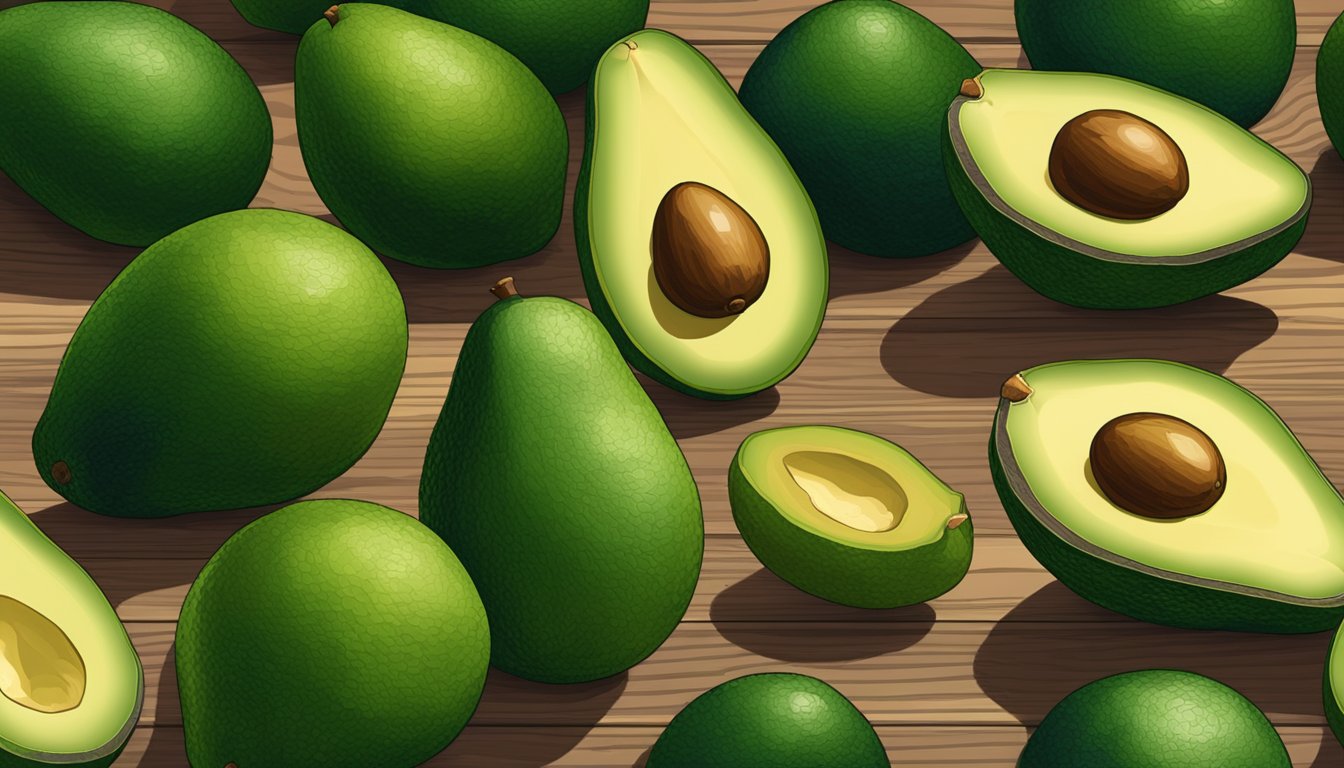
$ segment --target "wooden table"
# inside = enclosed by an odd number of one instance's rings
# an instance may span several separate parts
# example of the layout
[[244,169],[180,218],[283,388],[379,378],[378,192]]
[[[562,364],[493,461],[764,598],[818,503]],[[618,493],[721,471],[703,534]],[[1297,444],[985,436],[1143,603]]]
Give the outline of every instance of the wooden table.
[[[552,688],[493,673],[472,724],[433,766],[629,766],[639,761],[670,718],[696,695],[725,680],[752,672],[787,670],[817,675],[839,688],[871,719],[898,766],[1011,766],[1030,730],[1057,700],[1085,682],[1123,670],[1171,666],[1206,674],[1239,688],[1267,712],[1286,740],[1297,766],[1342,766],[1344,753],[1323,723],[1320,680],[1329,634],[1288,637],[1181,631],[1141,624],[1090,605],[1059,585],[1018,543],[991,486],[985,450],[998,387],[1005,376],[1032,364],[1077,357],[1144,356],[1174,359],[1228,374],[1275,406],[1330,476],[1344,477],[1344,166],[1319,123],[1313,77],[1317,47],[1340,2],[1299,0],[1299,46],[1292,78],[1275,111],[1255,129],[1309,171],[1316,191],[1309,229],[1295,252],[1268,274],[1236,289],[1179,307],[1122,313],[1076,310],[1039,297],[1004,270],[978,242],[915,261],[885,261],[831,248],[832,288],[828,317],[813,352],[794,376],[774,389],[732,404],[700,402],[649,383],[647,388],[681,443],[701,487],[708,535],[703,576],[685,621],[660,650],[626,675],[591,684]],[[206,558],[233,532],[268,509],[147,521],[100,518],[63,502],[38,479],[28,444],[64,347],[89,304],[137,251],[100,243],[64,225],[0,177],[0,486],[93,575],[117,607],[145,664],[147,694],[140,726],[117,766],[177,767],[186,764],[171,654],[179,602]],[[764,427],[826,422],[874,431],[905,445],[968,499],[978,535],[972,571],[957,589],[927,605],[877,612],[842,608],[803,595],[762,569],[734,531],[724,481],[731,455],[744,435]],[[475,270],[437,273],[388,261],[405,294],[412,326],[410,362],[387,427],[361,463],[315,496],[364,498],[414,513],[421,457],[468,325],[492,300],[486,290],[500,275],[513,274],[522,289],[585,301],[568,215],[553,243],[529,259]],[[247,26],[226,0],[154,0],[221,41],[258,81],[273,114],[276,139],[273,167],[255,203],[326,215],[300,160],[292,108],[293,37]],[[819,2],[799,0],[653,0],[650,22],[696,42],[735,84],[777,29]],[[1011,0],[918,0],[908,3],[951,31],[986,66],[1026,65],[1015,38]],[[571,134],[571,172],[582,153],[583,95],[561,97]]]

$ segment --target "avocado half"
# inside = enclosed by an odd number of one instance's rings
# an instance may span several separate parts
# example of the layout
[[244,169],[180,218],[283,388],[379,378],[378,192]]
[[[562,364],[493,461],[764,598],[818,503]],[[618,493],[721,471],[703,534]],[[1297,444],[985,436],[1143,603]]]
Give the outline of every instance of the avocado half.
[[[1042,365],[1013,376],[1003,388],[988,449],[995,488],[1019,537],[1037,560],[1076,594],[1107,608],[1141,620],[1178,627],[1292,633],[1323,631],[1339,624],[1344,612],[1344,501],[1280,418],[1260,399],[1224,377],[1178,363],[1154,360],[1082,360]],[[1224,491],[1204,512],[1180,518],[1156,519],[1122,509],[1101,490],[1092,468],[1091,444],[1101,428],[1120,416],[1139,413],[1169,414],[1197,427],[1219,448],[1226,475]]]
[[[1100,74],[989,69],[966,84],[949,109],[943,156],[955,197],[990,251],[1011,271],[1039,293],[1066,304],[1095,308],[1141,308],[1171,305],[1222,291],[1259,275],[1288,254],[1304,232],[1311,203],[1311,184],[1305,173],[1282,153],[1225,117],[1194,102],[1138,82]],[[1188,191],[1169,210],[1141,220],[1111,218],[1077,206],[1056,189],[1049,172],[1051,150],[1062,128],[1074,118],[1094,110],[1118,110],[1138,116],[1163,130],[1181,151],[1188,166]]]
[[[826,246],[814,206],[784,155],[739,102],[733,90],[712,63],[682,39],[661,30],[644,30],[620,40],[603,55],[593,74],[588,95],[586,146],[575,198],[576,242],[588,299],[628,361],[640,371],[681,392],[711,399],[735,399],[767,388],[787,377],[808,354],[824,317],[828,287]],[[721,317],[695,316],[672,302],[658,281],[653,262],[653,230],[660,205],[672,189],[689,182],[715,189],[753,220],[769,249],[769,269],[763,292],[739,313]]]
[[1336,630],[1327,658],[1324,671],[1324,709],[1328,724],[1337,740],[1344,744],[1344,625]]
[[735,455],[729,473],[729,493],[734,519],[748,547],[767,568],[799,589],[832,602],[861,608],[891,608],[927,601],[954,588],[967,573],[972,555],[972,527],[962,494],[952,490],[903,448],[875,435],[831,426],[797,426],[760,431],[746,438]]

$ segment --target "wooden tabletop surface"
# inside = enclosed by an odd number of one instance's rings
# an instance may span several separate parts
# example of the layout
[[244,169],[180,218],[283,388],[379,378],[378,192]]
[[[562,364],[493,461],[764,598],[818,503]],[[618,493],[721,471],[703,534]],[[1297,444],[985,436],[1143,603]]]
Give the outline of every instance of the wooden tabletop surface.
[[[1011,766],[1031,729],[1058,700],[1085,682],[1132,668],[1175,667],[1210,675],[1246,693],[1278,726],[1298,767],[1344,767],[1344,752],[1323,723],[1320,676],[1330,635],[1282,636],[1181,631],[1142,624],[1092,606],[1066,590],[1033,560],[1014,535],[991,485],[985,450],[1000,381],[1017,370],[1054,359],[1124,356],[1168,358],[1227,373],[1279,411],[1328,475],[1344,483],[1344,164],[1319,123],[1313,74],[1319,41],[1341,6],[1336,0],[1298,0],[1299,46],[1291,79],[1274,112],[1254,129],[1310,173],[1316,195],[1307,233],[1293,254],[1264,276],[1225,293],[1173,308],[1117,313],[1073,309],[1041,298],[1006,272],[978,242],[915,261],[886,261],[831,248],[831,303],[817,346],[796,374],[772,390],[732,404],[702,402],[645,382],[688,458],[702,492],[707,533],[704,569],[692,606],[672,638],[646,662],[612,680],[567,687],[536,685],[493,672],[472,724],[431,766],[629,766],[637,764],[671,717],[703,690],[744,673],[785,670],[817,675],[845,693],[873,721],[897,766]],[[173,635],[181,599],[206,558],[234,531],[268,509],[152,521],[97,517],[64,502],[42,483],[33,465],[29,440],[65,345],[90,303],[137,251],[98,242],[59,222],[0,175],[0,485],[51,537],[84,565],[114,603],[145,663],[147,695],[140,726],[117,766],[186,766],[172,658]],[[872,431],[901,443],[967,498],[977,529],[972,571],[955,591],[926,605],[890,611],[851,610],[808,597],[762,569],[735,533],[724,483],[730,458],[743,436],[767,426],[832,423]],[[411,325],[410,363],[389,420],[375,446],[353,469],[314,496],[367,499],[414,513],[421,458],[469,323],[492,301],[486,288],[507,273],[528,293],[552,293],[585,303],[569,216],[545,251],[520,261],[468,271],[433,271],[387,262],[405,294]],[[254,204],[327,215],[305,174],[294,131],[292,73],[297,38],[247,26],[227,0],[153,0],[218,39],[255,77],[271,109],[276,139],[273,166]],[[799,0],[653,0],[650,23],[696,42],[735,85],[763,46],[781,27],[819,2]],[[915,0],[907,3],[955,34],[984,66],[1024,66],[1009,0]],[[560,97],[571,134],[571,188],[583,147],[583,91]]]

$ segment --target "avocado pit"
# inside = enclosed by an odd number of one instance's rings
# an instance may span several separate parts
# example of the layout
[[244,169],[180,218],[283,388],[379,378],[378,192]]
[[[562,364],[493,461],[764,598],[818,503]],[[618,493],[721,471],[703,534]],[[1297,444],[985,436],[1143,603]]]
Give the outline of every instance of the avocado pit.
[[1049,155],[1049,177],[1056,190],[1073,205],[1098,215],[1125,220],[1140,220],[1154,217],[1171,209],[1185,196],[1189,188],[1189,170],[1184,155],[1173,139],[1157,125],[1131,113],[1110,108],[1085,112],[1066,123],[1056,136]]
[[1104,424],[1093,438],[1089,455],[1091,470],[1097,485],[1111,502],[1130,513],[1154,519],[1178,519],[1203,513],[1213,506],[1224,492],[1226,485],[1226,468],[1219,449],[1206,434],[1185,420],[1162,414],[1142,412],[1122,415]]
[[654,217],[651,247],[652,266],[657,283],[670,302],[688,314],[706,318],[720,318],[740,314],[763,294],[769,275],[769,249],[761,229],[745,210],[722,192],[701,183],[684,182],[669,190],[660,203]]

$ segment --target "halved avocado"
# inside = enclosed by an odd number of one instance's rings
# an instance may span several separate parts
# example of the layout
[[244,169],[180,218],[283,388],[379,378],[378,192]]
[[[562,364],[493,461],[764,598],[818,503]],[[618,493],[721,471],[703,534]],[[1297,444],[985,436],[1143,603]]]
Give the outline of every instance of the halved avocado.
[[[586,149],[575,200],[576,240],[589,301],[629,361],[640,371],[680,391],[711,399],[735,398],[766,389],[788,376],[803,360],[817,335],[826,307],[828,274],[825,243],[813,204],[781,151],[739,103],[733,90],[713,65],[692,46],[663,30],[645,30],[621,40],[604,54],[593,75],[588,98]],[[693,302],[673,300],[683,294],[714,295],[719,293],[724,312],[700,311]],[[752,261],[744,271],[729,259],[749,239]],[[718,271],[725,279],[722,288],[699,276]],[[675,249],[701,234],[700,248]],[[676,268],[658,274],[659,260]],[[676,200],[690,200],[691,206],[674,206]],[[722,255],[723,263],[702,267]],[[688,188],[700,194],[680,197]]]
[[1344,626],[1340,626],[1336,631],[1328,653],[1323,675],[1324,711],[1329,725],[1337,740],[1344,744]]
[[1087,600],[1142,620],[1179,627],[1290,633],[1320,631],[1337,625],[1344,614],[1344,501],[1276,413],[1254,395],[1222,376],[1178,363],[1154,360],[1088,360],[1053,363],[1026,370],[1005,383],[988,449],[995,486],[1016,531],[1031,553],[1064,584]]
[[88,574],[39,530],[13,502],[0,493],[0,541],[4,541],[4,555],[0,557],[0,766],[109,766],[121,752],[138,719],[143,701],[143,677],[139,659],[113,608]]
[[[1070,305],[1101,308],[1140,308],[1175,304],[1225,290],[1263,273],[1289,253],[1304,231],[1311,202],[1310,182],[1300,168],[1271,146],[1219,114],[1186,99],[1124,78],[1094,74],[990,69],[965,84],[949,110],[944,158],[955,197],[986,245],[1005,266],[1040,294]],[[1170,208],[1155,206],[1126,219],[1061,190],[1052,158],[1076,174],[1111,168],[1093,180],[1097,186],[1124,187],[1133,157],[1108,157],[1093,167],[1057,147],[1069,122],[1098,110],[1123,113],[1140,120],[1120,127],[1127,132],[1136,124],[1159,128],[1134,135],[1139,154],[1151,148],[1153,135],[1164,134],[1179,151],[1188,172],[1188,189],[1167,198]]]
[[875,435],[831,426],[797,426],[760,431],[746,438],[735,455],[729,472],[729,491],[734,519],[749,548],[767,568],[799,589],[832,602],[862,608],[890,608],[927,601],[954,588],[968,571],[972,553],[972,527],[962,494],[952,490],[903,448]]

